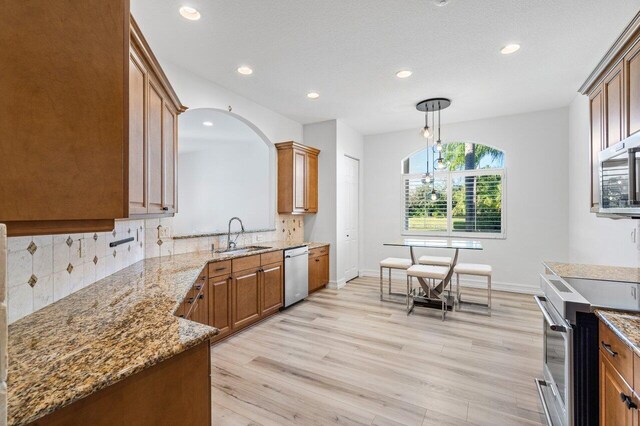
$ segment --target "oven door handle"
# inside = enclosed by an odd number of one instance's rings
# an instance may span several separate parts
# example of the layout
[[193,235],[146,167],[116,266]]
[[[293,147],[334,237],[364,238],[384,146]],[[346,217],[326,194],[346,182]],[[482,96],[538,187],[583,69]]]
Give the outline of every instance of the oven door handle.
[[541,400],[542,406],[547,423],[547,425],[553,425],[550,413],[542,388],[542,386],[548,386],[547,382],[543,380],[535,378],[535,382],[540,400]]
[[560,324],[556,324],[552,318],[550,314],[542,302],[543,298],[546,302],[546,298],[535,295],[534,298],[537,304],[543,315],[545,320],[549,325],[552,330],[558,332],[566,333],[567,330],[565,326]]

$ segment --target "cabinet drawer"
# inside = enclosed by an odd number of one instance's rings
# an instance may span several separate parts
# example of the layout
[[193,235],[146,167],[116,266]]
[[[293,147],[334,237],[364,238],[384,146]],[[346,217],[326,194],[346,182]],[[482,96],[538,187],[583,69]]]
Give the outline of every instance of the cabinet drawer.
[[277,251],[261,254],[261,265],[268,265],[274,263],[282,262],[283,260],[283,251],[279,250]]
[[231,260],[226,260],[228,261],[224,261],[209,263],[208,268],[208,276],[211,278],[224,275],[231,275]]
[[260,260],[261,255],[253,255],[251,256],[247,256],[232,260],[232,270],[235,272],[242,271],[246,269],[258,268],[261,264],[261,258]]
[[329,252],[329,247],[327,246],[323,246],[325,247],[320,247],[312,249],[309,252],[309,257],[313,258],[314,257],[322,256],[323,255],[327,255]]
[[633,383],[633,354],[631,349],[620,339],[615,335],[613,331],[600,321],[599,328],[600,351],[605,359],[606,358],[619,373],[627,383]]

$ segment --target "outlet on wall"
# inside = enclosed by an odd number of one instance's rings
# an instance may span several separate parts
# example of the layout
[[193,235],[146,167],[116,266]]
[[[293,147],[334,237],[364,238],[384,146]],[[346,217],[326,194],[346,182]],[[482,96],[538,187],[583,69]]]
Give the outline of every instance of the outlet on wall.
[[162,226],[160,225],[158,228],[158,237],[161,238],[169,238],[170,236],[170,231],[168,227]]

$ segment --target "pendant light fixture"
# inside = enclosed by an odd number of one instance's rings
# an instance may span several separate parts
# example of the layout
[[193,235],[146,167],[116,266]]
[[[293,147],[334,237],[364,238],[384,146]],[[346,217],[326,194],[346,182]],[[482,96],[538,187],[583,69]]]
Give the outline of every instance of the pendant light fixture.
[[[446,98],[431,98],[419,102],[416,106],[417,110],[425,113],[425,125],[421,130],[421,134],[427,141],[427,173],[424,179],[426,183],[430,183],[432,179],[430,172],[429,149],[429,137],[435,137],[435,133],[429,126],[429,113],[432,113],[432,119],[433,127],[435,127],[435,112],[438,112],[438,137],[435,143],[435,149],[438,153],[438,157],[436,165],[434,168],[440,170],[444,169],[444,161],[442,155],[441,126],[441,111],[451,105],[451,100]],[[437,193],[433,184],[430,198],[433,202],[437,200]]]

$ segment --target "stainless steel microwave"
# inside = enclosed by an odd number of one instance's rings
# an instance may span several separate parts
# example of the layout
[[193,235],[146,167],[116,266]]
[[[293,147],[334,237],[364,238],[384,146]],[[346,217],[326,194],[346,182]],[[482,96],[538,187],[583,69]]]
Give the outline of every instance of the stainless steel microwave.
[[640,134],[636,134],[600,152],[599,157],[600,203],[599,212],[613,214],[621,216],[640,217]]

